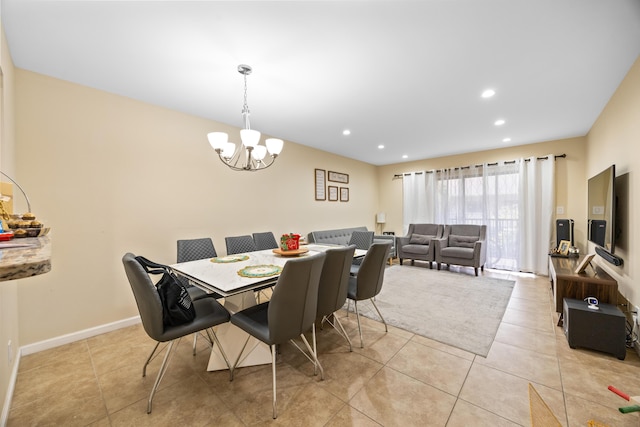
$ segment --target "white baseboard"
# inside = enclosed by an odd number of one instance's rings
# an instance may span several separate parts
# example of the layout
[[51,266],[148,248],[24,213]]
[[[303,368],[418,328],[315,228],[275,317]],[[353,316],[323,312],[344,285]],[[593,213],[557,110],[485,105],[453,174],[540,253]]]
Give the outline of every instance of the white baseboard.
[[7,391],[0,416],[0,426],[5,426],[7,422],[12,401],[13,393],[15,388],[21,356],[35,353],[102,334],[137,324],[141,322],[140,316],[137,316],[129,318],[68,334],[31,344],[20,347],[16,353],[16,360],[13,366],[10,377]]
[[140,316],[135,316],[133,317],[83,330],[68,334],[23,346],[20,348],[19,355],[28,355],[77,341],[137,324],[141,322]]
[[5,427],[7,422],[12,401],[13,393],[15,388],[20,360],[20,350],[18,349],[15,362],[12,369],[10,376],[5,398],[0,416],[0,426]]

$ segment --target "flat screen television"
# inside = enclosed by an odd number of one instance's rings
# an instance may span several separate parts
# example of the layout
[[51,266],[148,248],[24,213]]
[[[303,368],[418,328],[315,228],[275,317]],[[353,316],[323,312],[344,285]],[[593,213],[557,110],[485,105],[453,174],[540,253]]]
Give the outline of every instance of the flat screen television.
[[596,245],[613,254],[615,249],[615,218],[616,214],[615,183],[615,164],[602,171],[588,180],[588,239]]

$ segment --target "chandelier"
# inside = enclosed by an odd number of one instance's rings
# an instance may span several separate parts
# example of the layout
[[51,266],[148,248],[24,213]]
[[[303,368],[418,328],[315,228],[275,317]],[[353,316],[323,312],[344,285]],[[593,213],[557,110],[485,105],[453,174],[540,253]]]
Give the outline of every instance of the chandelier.
[[266,169],[273,164],[283,148],[283,141],[280,139],[270,138],[265,140],[265,145],[259,145],[261,135],[260,131],[252,130],[250,126],[250,113],[247,102],[247,76],[252,73],[252,68],[248,65],[242,64],[238,66],[238,72],[244,76],[244,102],[242,113],[244,128],[240,131],[241,143],[237,148],[235,143],[228,141],[228,134],[224,132],[212,132],[207,135],[211,146],[219,156],[220,160],[230,168],[237,171],[254,171]]

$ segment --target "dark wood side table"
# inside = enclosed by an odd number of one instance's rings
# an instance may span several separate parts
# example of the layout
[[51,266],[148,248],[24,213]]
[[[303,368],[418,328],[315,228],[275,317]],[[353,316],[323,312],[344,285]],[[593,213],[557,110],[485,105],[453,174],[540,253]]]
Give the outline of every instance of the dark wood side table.
[[613,304],[617,304],[617,281],[612,278],[609,274],[600,267],[593,264],[589,265],[583,273],[577,274],[574,272],[577,266],[583,258],[583,256],[566,258],[550,257],[549,268],[550,279],[553,287],[554,295],[554,300],[556,312],[560,314],[558,322],[558,326],[562,325],[563,315],[563,298],[582,299],[591,296],[597,298],[599,302]]

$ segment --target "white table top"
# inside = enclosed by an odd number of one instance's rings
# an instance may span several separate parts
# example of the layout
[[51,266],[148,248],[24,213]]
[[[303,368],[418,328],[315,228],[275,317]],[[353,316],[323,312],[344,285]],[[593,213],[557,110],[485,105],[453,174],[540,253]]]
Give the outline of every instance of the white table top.
[[[177,273],[190,279],[198,286],[217,293],[225,297],[271,284],[278,279],[278,275],[267,277],[253,278],[239,276],[238,271],[248,266],[263,265],[275,265],[283,267],[288,260],[310,255],[340,246],[332,245],[321,245],[311,244],[304,247],[310,249],[307,253],[294,257],[277,255],[271,249],[234,255],[233,256],[245,255],[249,258],[243,261],[219,263],[213,262],[210,258],[174,264],[170,267]],[[365,255],[367,251],[357,249],[354,257],[360,257]]]

